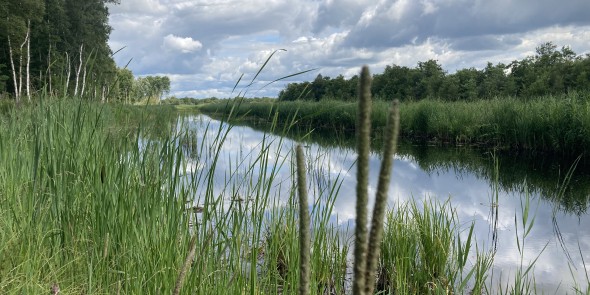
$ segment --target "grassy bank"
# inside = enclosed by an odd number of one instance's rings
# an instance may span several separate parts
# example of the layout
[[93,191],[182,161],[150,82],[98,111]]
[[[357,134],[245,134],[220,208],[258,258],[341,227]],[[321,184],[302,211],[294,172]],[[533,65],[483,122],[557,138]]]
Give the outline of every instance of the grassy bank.
[[[177,176],[173,150],[162,149],[155,144],[147,146],[144,153],[138,150],[140,128],[137,122],[150,122],[146,119],[158,120],[163,127],[172,119],[176,120],[176,114],[129,108],[113,108],[103,105],[61,100],[40,102],[12,109],[0,119],[0,283],[0,294],[46,294],[54,284],[61,289],[61,294],[134,293],[166,286],[171,283],[161,279],[176,271],[171,267],[186,248],[181,242],[186,235],[179,227],[186,223],[183,213],[184,204],[176,198],[174,189],[160,185]],[[161,131],[156,125],[146,126],[143,132]],[[164,249],[170,249],[171,253],[160,253]]]
[[[472,145],[494,147],[506,150],[524,150],[564,154],[582,154],[590,142],[590,93],[573,93],[568,95],[539,97],[535,99],[521,100],[514,98],[502,98],[464,102],[446,102],[434,100],[401,103],[401,136],[415,141],[444,144]],[[279,122],[295,122],[300,128],[342,132],[354,136],[356,113],[356,103],[333,101],[307,102],[260,102],[244,100],[235,104],[234,111],[235,115],[263,121],[272,118],[273,112],[278,112]],[[372,123],[378,134],[385,125],[388,102],[375,102],[372,115]],[[221,115],[227,113],[229,109],[227,101],[206,105],[201,108],[204,113]]]

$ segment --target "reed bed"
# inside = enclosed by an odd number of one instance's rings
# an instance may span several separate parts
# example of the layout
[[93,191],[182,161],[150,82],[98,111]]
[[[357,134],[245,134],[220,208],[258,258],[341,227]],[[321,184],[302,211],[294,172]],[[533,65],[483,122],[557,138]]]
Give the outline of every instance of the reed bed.
[[[590,93],[574,92],[566,95],[546,96],[530,99],[521,99],[510,97],[486,100],[450,102],[430,99],[403,103],[401,107],[401,136],[408,139],[438,144],[452,144],[486,146],[506,150],[521,150],[545,152],[568,155],[585,153],[585,148],[590,142]],[[343,133],[354,134],[356,118],[356,103],[327,100],[316,102],[299,101],[291,102],[264,102],[241,100],[234,109],[236,115],[263,120],[275,111],[279,113],[279,122],[294,120],[302,128],[338,131]],[[381,134],[386,122],[388,103],[380,101],[375,101],[372,113],[372,125],[377,134]],[[209,104],[201,107],[202,111],[209,114],[224,114],[228,101]]]

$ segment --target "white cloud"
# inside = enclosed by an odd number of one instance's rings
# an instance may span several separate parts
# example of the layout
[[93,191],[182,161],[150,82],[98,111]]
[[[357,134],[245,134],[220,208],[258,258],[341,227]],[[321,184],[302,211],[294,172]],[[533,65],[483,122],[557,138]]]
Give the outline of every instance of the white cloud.
[[420,61],[436,58],[449,73],[464,67],[483,68],[488,61],[506,63],[533,53],[537,45],[552,40],[557,46],[570,45],[577,54],[590,53],[590,16],[590,1],[567,0],[562,4],[548,0],[499,1],[435,0],[408,1],[404,0],[303,0],[299,1],[277,0],[234,0],[224,1],[202,0],[125,0],[121,5],[111,6],[110,24],[114,28],[110,42],[112,49],[126,48],[114,56],[120,67],[132,60],[129,67],[137,76],[158,73],[199,78],[197,83],[173,83],[171,92],[203,94],[210,93],[220,97],[231,97],[231,90],[242,73],[251,78],[274,50],[283,49],[288,51],[275,54],[257,80],[262,84],[287,75],[315,68],[320,70],[290,78],[264,90],[265,95],[276,96],[286,82],[312,80],[318,73],[332,77],[342,74],[347,77],[357,74],[361,65],[368,64],[373,73],[378,73],[387,65],[395,64],[412,67]]
[[138,14],[148,15],[161,14],[166,13],[167,10],[165,5],[164,5],[158,0],[125,0],[121,1],[120,5],[111,6],[110,12],[114,14],[118,14],[125,13],[137,15]]
[[203,46],[200,41],[194,40],[190,37],[179,37],[172,34],[168,34],[168,35],[164,37],[163,45],[166,49],[170,49],[182,52],[183,53],[191,53],[200,50]]

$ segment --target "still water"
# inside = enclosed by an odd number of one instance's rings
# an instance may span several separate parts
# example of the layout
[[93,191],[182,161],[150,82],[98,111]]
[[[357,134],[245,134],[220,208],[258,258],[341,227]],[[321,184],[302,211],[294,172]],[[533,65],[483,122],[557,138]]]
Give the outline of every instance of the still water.
[[[554,294],[572,293],[575,279],[584,289],[586,285],[585,267],[590,270],[590,217],[588,213],[590,187],[588,169],[580,162],[572,174],[567,174],[575,159],[559,162],[522,155],[503,156],[480,150],[403,145],[395,158],[389,193],[389,205],[392,209],[396,204],[414,199],[419,202],[432,198],[444,201],[449,200],[456,211],[465,237],[467,228],[474,222],[474,234],[480,249],[496,249],[492,281],[493,288],[511,283],[522,260],[524,268],[537,258],[533,271],[539,292]],[[220,191],[228,189],[228,179],[232,179],[233,194],[246,199],[256,190],[256,185],[240,183],[242,175],[250,175],[247,179],[271,182],[272,195],[285,202],[289,196],[293,177],[293,149],[299,143],[305,146],[310,192],[310,204],[323,197],[333,187],[339,187],[332,212],[332,220],[345,234],[352,235],[355,217],[356,156],[352,142],[338,144],[326,134],[301,142],[244,126],[231,126],[217,156],[205,147],[216,144],[218,130],[225,130],[229,125],[202,115],[182,118],[182,126],[194,134],[196,143],[200,143],[199,157],[188,162],[186,174],[195,177],[215,162],[215,188]],[[522,237],[522,207],[527,193],[530,197],[531,213],[534,217],[534,225],[520,254],[515,237]],[[370,205],[374,200],[380,163],[379,153],[373,152],[370,159]],[[266,153],[266,165],[254,165],[262,151]],[[262,168],[274,169],[274,179],[264,178],[269,173]],[[497,231],[497,239],[492,239],[494,227]],[[199,198],[193,202],[198,207]]]

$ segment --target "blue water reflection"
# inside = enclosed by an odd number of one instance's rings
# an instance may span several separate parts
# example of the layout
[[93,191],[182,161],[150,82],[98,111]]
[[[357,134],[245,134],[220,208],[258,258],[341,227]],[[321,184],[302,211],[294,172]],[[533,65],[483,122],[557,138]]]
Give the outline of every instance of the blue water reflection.
[[[442,201],[449,199],[464,229],[474,222],[475,226],[474,233],[481,250],[492,248],[492,228],[497,224],[497,251],[494,262],[493,284],[510,284],[522,260],[517,247],[515,221],[521,223],[521,205],[525,194],[519,189],[499,189],[497,205],[493,196],[494,188],[490,180],[460,167],[455,169],[431,167],[428,171],[422,170],[413,155],[395,156],[393,175],[390,185],[389,204],[393,208],[398,202],[436,198]],[[563,293],[572,292],[573,278],[585,286],[584,266],[581,257],[586,261],[586,268],[590,268],[590,219],[587,214],[579,215],[555,209],[556,203],[543,198],[537,193],[531,193],[531,212],[535,217],[535,224],[524,244],[523,264],[525,268],[541,253],[535,265],[534,273],[539,291]],[[245,179],[257,179],[265,165],[257,165],[257,158],[263,150],[267,151],[267,168],[276,168],[275,179],[260,179],[271,183],[271,194],[284,203],[288,199],[293,181],[293,150],[297,142],[242,126],[234,126],[227,134],[225,141],[221,147],[215,170],[215,190],[220,194],[231,192],[228,202],[234,197],[247,198],[257,193],[258,187],[239,182]],[[309,179],[313,184],[310,188],[310,203],[323,196],[335,184],[341,184],[332,214],[333,220],[343,228],[353,225],[355,216],[356,156],[354,150],[344,147],[326,148],[314,143],[304,143],[308,166]],[[197,145],[202,152],[186,165],[186,173],[194,178],[211,166],[215,157],[214,152],[206,147],[215,145],[220,122],[201,115],[185,119],[185,125],[195,133]],[[370,205],[374,202],[380,163],[379,154],[372,154],[370,161]],[[198,195],[193,203],[197,204],[202,201]],[[518,234],[522,236],[522,224],[519,224]],[[497,209],[497,220],[494,219],[494,209]],[[564,247],[571,253],[569,260]],[[229,187],[227,181],[231,177],[232,181]],[[476,261],[473,254],[470,261]]]

